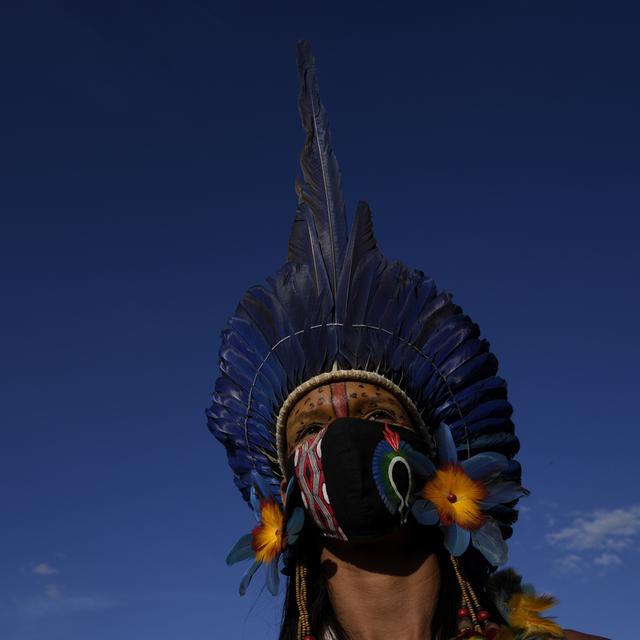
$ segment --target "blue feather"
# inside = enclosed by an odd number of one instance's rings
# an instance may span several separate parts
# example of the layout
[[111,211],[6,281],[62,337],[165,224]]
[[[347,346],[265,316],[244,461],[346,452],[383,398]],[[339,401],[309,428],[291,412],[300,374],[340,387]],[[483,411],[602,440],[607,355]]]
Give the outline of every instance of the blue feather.
[[[298,45],[298,68],[300,80],[299,110],[306,137],[300,161],[303,174],[303,182],[297,186],[299,201],[307,205],[313,219],[332,291],[336,294],[338,287],[338,277],[344,258],[347,242],[346,210],[342,194],[340,171],[331,143],[327,114],[320,100],[319,90],[315,69],[315,62],[309,44],[302,40]],[[303,227],[299,234],[296,228],[302,226],[296,216],[289,246],[289,261],[300,262],[308,261],[307,245],[301,237],[308,231]]]
[[510,418],[513,412],[513,409],[510,403],[505,399],[492,399],[485,402],[480,403],[474,407],[471,411],[469,411],[465,418],[468,424],[471,424],[489,417],[493,417]]
[[507,469],[501,473],[501,479],[506,480],[514,481],[520,483],[521,479],[521,466],[519,462],[515,460],[509,460],[509,463]]
[[378,272],[376,286],[367,302],[365,316],[369,324],[393,331],[397,322],[397,301],[399,284],[405,276],[407,268],[399,262],[384,261],[380,263],[381,267]]
[[442,373],[447,379],[449,385],[454,386],[451,379],[455,376],[456,371],[475,362],[479,372],[483,372],[485,365],[484,359],[487,349],[487,343],[482,340],[471,339],[464,342],[447,355],[446,359],[438,358],[437,363]]
[[412,512],[417,522],[422,525],[429,526],[437,524],[439,521],[439,514],[435,506],[429,501],[417,499],[412,506]]
[[417,475],[425,479],[430,478],[435,472],[435,468],[432,462],[424,455],[416,450],[407,448],[407,455],[410,465]]
[[423,272],[415,270],[410,274],[406,287],[407,294],[402,306],[398,305],[397,322],[397,331],[399,335],[411,335],[412,328],[415,326],[417,317],[428,303],[431,301],[436,294],[436,288],[435,283],[432,278],[425,276]]
[[[455,391],[477,381],[487,377],[495,375],[498,365],[496,357],[491,353],[482,351],[487,348],[485,343],[481,345],[473,345],[473,351],[477,352],[473,357],[469,357],[470,353],[464,352],[460,353],[453,363],[456,365],[447,376],[447,383],[451,389]],[[465,343],[465,349],[469,348]],[[450,367],[452,363],[448,363]]]
[[272,493],[270,487],[265,479],[262,475],[256,472],[251,472],[251,479],[257,491],[258,497],[260,500],[271,497]]
[[[242,307],[256,327],[264,336],[267,342],[274,346],[282,337],[294,333],[296,329],[291,326],[287,311],[273,292],[265,286],[253,286],[241,302]],[[296,346],[296,342],[289,340],[279,345],[279,351],[287,351]],[[303,354],[290,355],[291,359],[303,358]]]
[[457,454],[454,442],[449,428],[443,421],[439,426],[436,432],[436,444],[438,452],[438,457],[440,466],[455,463],[457,463]]
[[444,399],[441,397],[444,395],[446,400],[452,396],[451,390],[447,387],[447,382],[440,368],[436,367],[433,360],[429,359],[430,367],[432,367],[434,373],[429,377],[421,390],[423,401],[432,411],[437,408]]
[[484,479],[494,474],[502,471],[506,469],[508,465],[508,459],[504,456],[500,454],[492,452],[482,452],[460,463],[462,467],[468,476],[472,479]]
[[484,525],[477,530],[471,533],[472,544],[476,548],[483,554],[490,564],[497,567],[507,562],[508,549],[504,541],[499,526],[492,520],[487,520]]
[[241,537],[234,546],[227,556],[226,562],[229,566],[235,563],[255,556],[255,552],[252,546],[252,534],[250,533]]
[[384,267],[384,259],[374,252],[368,254],[359,262],[352,279],[350,295],[346,303],[346,313],[349,319],[349,325],[366,324],[367,316],[367,309],[376,287],[379,280],[379,273]]
[[267,565],[267,586],[270,593],[275,596],[278,592],[279,582],[278,563],[278,559],[277,557]]
[[255,486],[252,485],[250,489],[250,504],[253,511],[258,522],[260,521],[260,499],[257,494]]
[[286,527],[286,532],[289,545],[294,544],[304,524],[304,510],[298,506],[288,519]]
[[370,210],[367,203],[359,202],[357,208],[345,253],[345,258],[340,273],[336,302],[336,317],[339,322],[343,322],[348,315],[347,311],[349,303],[355,272],[364,258],[370,254],[376,257],[380,255],[378,250],[373,230]]
[[489,400],[497,398],[506,399],[506,382],[501,378],[496,376],[477,381],[477,382],[466,387],[444,402],[437,409],[436,414],[444,413],[455,407],[459,408],[463,415],[467,415],[473,407]]
[[472,334],[471,328],[474,326],[469,322],[467,317],[460,314],[446,318],[440,325],[436,327],[433,333],[422,347],[422,351],[429,356],[434,365],[442,368],[444,374],[445,370],[442,366],[443,362],[462,344],[469,339]]
[[239,592],[241,596],[245,595],[247,589],[253,576],[259,567],[261,563],[255,560],[247,569],[244,574],[240,584]]
[[484,435],[488,435],[496,433],[512,433],[514,429],[512,421],[508,418],[500,417],[491,417],[471,423],[461,420],[457,422],[455,427],[452,427],[452,432],[456,440],[464,438],[467,434],[470,439]]
[[414,325],[410,328],[409,339],[415,344],[422,346],[432,334],[434,330],[443,321],[443,316],[448,317],[453,313],[451,301],[451,295],[445,292],[440,292],[431,298],[418,315]]
[[[278,360],[273,358],[264,359],[272,347],[262,334],[247,318],[236,315],[229,320],[229,333],[241,339],[244,345],[243,353],[254,362],[256,369],[260,366],[260,374],[267,377],[270,387],[281,397],[286,391],[284,384],[287,378],[287,374]],[[241,313],[240,307],[236,313]],[[225,342],[223,338],[223,347]]]
[[[492,450],[502,453],[507,456],[511,456],[518,452],[519,446],[519,442],[517,437],[510,433],[496,433],[494,434],[485,434],[471,438],[469,443],[472,456],[481,451]],[[459,455],[466,454],[466,442],[458,445]]]
[[253,447],[258,451],[274,453],[274,441],[272,432],[265,423],[264,419],[255,415],[251,412],[250,416],[246,419],[248,439]]
[[[405,376],[407,380],[411,380],[419,391],[422,398],[429,398],[429,390],[433,386],[431,382],[434,379],[441,381],[437,369],[429,358],[424,356],[420,353],[417,357],[412,360],[405,369]],[[433,419],[434,415],[432,410],[428,418]],[[431,410],[436,407],[430,407]]]
[[527,495],[527,491],[518,483],[512,482],[502,482],[487,486],[488,492],[484,502],[482,503],[489,507],[499,503],[509,503],[522,497]]
[[482,507],[486,514],[502,525],[509,525],[514,524],[517,520],[519,515],[517,509],[500,504],[488,506],[482,505]]
[[459,556],[466,551],[469,545],[470,537],[470,532],[467,530],[454,523],[445,528],[444,540],[447,550],[454,556]]
[[267,280],[278,300],[289,316],[289,324],[294,331],[299,331],[313,325],[323,322],[331,312],[333,301],[328,285],[328,280],[325,279],[326,285],[316,290],[314,278],[307,264],[286,263],[279,271],[276,277]]
[[312,278],[313,286],[305,290],[314,295],[320,300],[328,294],[330,299],[333,303],[333,291],[319,238],[314,217],[307,203],[300,201],[298,206],[292,227],[290,239],[288,260],[292,263],[305,265],[309,270],[310,277]]

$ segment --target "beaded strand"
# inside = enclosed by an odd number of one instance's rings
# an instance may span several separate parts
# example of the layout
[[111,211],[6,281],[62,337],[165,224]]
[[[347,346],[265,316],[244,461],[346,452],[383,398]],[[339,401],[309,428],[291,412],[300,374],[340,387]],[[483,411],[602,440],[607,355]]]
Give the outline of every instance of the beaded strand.
[[[490,622],[490,614],[481,605],[469,581],[464,578],[460,570],[457,558],[450,556],[450,557],[461,592],[463,602],[463,606],[458,611],[460,637],[468,637],[475,632],[483,637],[491,639],[495,637],[498,627]],[[471,627],[467,626],[470,618]]]
[[300,562],[296,564],[295,581],[295,586],[296,602],[298,610],[297,640],[315,640],[310,631],[310,626],[307,605],[307,566]]

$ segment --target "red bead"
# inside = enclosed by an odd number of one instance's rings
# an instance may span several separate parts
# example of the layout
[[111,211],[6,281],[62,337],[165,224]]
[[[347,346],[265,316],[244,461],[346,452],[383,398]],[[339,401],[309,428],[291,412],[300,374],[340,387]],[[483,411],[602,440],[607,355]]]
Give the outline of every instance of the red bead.
[[453,503],[457,502],[457,497],[455,494],[451,493],[447,496],[447,500],[451,503]]
[[311,635],[305,635],[304,638],[304,640],[315,640],[315,637]]
[[480,610],[477,615],[477,616],[480,621],[485,621],[489,619],[490,617],[490,613],[485,610]]
[[468,618],[470,614],[469,615],[469,611],[465,608],[463,607],[459,609],[457,613],[458,618]]

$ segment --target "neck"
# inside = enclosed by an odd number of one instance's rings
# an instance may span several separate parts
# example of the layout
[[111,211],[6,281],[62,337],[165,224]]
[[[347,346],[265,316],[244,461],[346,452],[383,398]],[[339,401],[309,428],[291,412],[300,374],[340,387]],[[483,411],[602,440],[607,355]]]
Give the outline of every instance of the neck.
[[394,534],[376,542],[363,544],[338,544],[323,548],[321,560],[328,579],[329,596],[337,618],[350,640],[385,640],[392,638],[399,640],[431,640],[431,625],[440,586],[440,571],[437,557],[418,546],[411,546],[403,536]]

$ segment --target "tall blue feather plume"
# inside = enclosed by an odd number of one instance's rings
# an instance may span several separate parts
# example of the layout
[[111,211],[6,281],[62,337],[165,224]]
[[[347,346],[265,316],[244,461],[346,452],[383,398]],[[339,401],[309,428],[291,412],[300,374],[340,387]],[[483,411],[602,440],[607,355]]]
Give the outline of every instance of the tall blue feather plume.
[[[309,239],[313,231],[317,234],[325,269],[334,298],[337,291],[339,274],[347,243],[347,232],[346,209],[342,193],[340,170],[332,148],[327,113],[321,102],[315,67],[315,61],[308,42],[302,40],[298,45],[297,58],[300,83],[299,110],[306,137],[300,160],[304,179],[296,185],[299,201],[299,206],[290,235],[288,261],[304,263],[311,259],[316,266],[317,260]],[[318,290],[322,287],[318,281]]]
[[374,235],[371,212],[367,203],[361,201],[357,207],[341,270],[336,301],[336,313],[338,322],[343,322],[347,315],[350,296],[356,270],[366,256],[370,256],[374,261],[381,258]]
[[[339,168],[331,145],[327,114],[320,100],[313,56],[307,42],[298,45],[299,110],[306,136],[300,159],[303,177],[297,184],[298,202],[288,246],[288,262],[262,285],[249,288],[222,334],[219,376],[207,415],[210,431],[225,445],[236,484],[248,501],[252,475],[258,473],[278,501],[281,472],[277,461],[274,429],[278,410],[291,391],[305,380],[332,367],[336,360],[341,368],[374,370],[398,384],[413,400],[431,430],[443,420],[450,426],[460,461],[483,451],[495,451],[511,458],[518,450],[505,381],[497,375],[497,361],[476,325],[452,299],[451,294],[438,290],[432,278],[386,258],[377,245],[368,204],[359,203],[349,237]],[[513,507],[495,506],[503,537],[508,535],[517,514]],[[504,480],[519,481],[520,467],[511,460],[509,470],[502,474]]]

